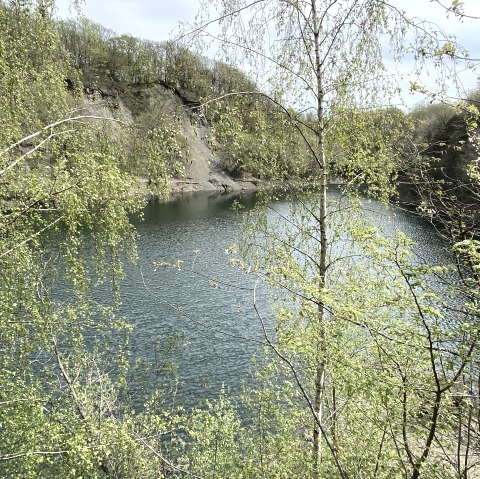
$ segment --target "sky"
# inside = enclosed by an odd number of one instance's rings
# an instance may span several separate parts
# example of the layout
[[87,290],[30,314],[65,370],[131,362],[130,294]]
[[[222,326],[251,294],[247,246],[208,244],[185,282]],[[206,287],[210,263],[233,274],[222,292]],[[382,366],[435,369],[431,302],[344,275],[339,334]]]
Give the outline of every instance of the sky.
[[[193,23],[199,6],[197,0],[83,0],[82,12],[86,17],[111,29],[119,34],[128,33],[137,37],[158,41],[163,41],[173,37],[175,30],[180,23]],[[466,18],[461,21],[453,15],[447,16],[444,10],[429,0],[391,0],[394,4],[406,11],[409,16],[429,20],[439,25],[443,30],[456,36],[460,44],[470,52],[472,58],[480,58],[480,4],[480,0],[463,0],[465,13],[479,18],[474,20]],[[411,65],[407,63],[394,73],[399,76],[405,74],[405,78],[401,82],[405,91],[407,105],[411,106],[420,100],[422,96],[407,94],[409,81],[407,72]],[[70,8],[71,0],[57,0],[58,16],[63,18],[75,16],[75,11]],[[477,86],[479,73],[465,72],[461,77],[466,91],[473,89]],[[426,75],[421,81],[428,87],[433,88],[433,75]],[[444,4],[448,4],[452,0],[441,0]]]
[[[82,13],[88,18],[120,34],[127,33],[137,37],[158,41],[163,41],[169,39],[172,32],[179,22],[193,22],[198,9],[198,2],[194,0],[83,0]],[[58,9],[58,15],[62,17],[75,16],[75,12],[70,7],[71,0],[57,0],[56,4]]]

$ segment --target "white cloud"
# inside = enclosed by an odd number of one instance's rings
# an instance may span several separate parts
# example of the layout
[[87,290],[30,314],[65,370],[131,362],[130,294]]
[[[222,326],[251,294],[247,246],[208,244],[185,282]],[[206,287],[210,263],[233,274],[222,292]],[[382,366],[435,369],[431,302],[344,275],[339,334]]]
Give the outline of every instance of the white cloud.
[[[193,23],[198,7],[198,0],[86,0],[82,11],[86,17],[120,34],[129,33],[138,37],[158,41],[163,41],[171,38],[173,30],[182,22]],[[445,11],[436,4],[429,0],[392,0],[398,7],[406,11],[407,15],[436,23],[442,30],[457,37],[459,43],[469,51],[472,58],[480,58],[480,35],[478,35],[480,20],[466,18],[461,20],[451,14],[447,16]],[[408,60],[395,71],[395,75],[404,75],[402,83],[408,105],[420,100],[420,96],[412,96],[408,94],[409,81],[414,78],[408,74],[414,63]],[[465,13],[474,16],[480,17],[480,0],[464,0]],[[461,77],[464,84],[464,90],[470,90],[477,86],[478,74],[469,71]],[[57,0],[59,16],[63,17],[72,16],[68,7],[70,0]],[[427,87],[434,88],[435,71],[432,69],[423,75],[422,80]],[[444,5],[450,0],[443,0]]]
[[[193,22],[198,6],[196,0],[104,0],[100,1],[86,0],[82,8],[82,12],[86,17],[111,29],[119,34],[128,33],[138,37],[158,41],[168,40],[172,31],[178,26],[179,22]],[[71,0],[58,0],[56,3],[59,17],[63,18],[75,16],[75,12],[70,9]]]

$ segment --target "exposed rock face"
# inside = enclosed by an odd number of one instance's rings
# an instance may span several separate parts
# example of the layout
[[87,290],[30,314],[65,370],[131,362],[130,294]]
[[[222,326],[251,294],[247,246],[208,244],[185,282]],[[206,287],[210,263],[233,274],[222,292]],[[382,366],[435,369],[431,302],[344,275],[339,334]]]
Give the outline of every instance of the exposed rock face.
[[204,125],[192,125],[188,119],[183,120],[183,128],[187,139],[189,154],[186,164],[186,179],[172,179],[171,184],[172,192],[186,192],[215,190],[225,192],[256,189],[257,182],[255,178],[234,179],[223,171],[221,165],[222,164],[220,156],[209,147],[209,142],[208,138],[209,128]]
[[[188,193],[198,191],[213,191],[226,192],[244,190],[253,190],[257,189],[258,179],[248,175],[243,178],[232,178],[223,170],[221,157],[212,146],[209,136],[210,128],[204,119],[198,119],[195,114],[199,107],[199,103],[187,102],[179,92],[158,84],[151,86],[140,87],[133,92],[107,92],[97,89],[89,88],[85,90],[84,101],[84,111],[92,115],[121,117],[125,122],[132,123],[147,112],[156,112],[176,119],[180,118],[183,132],[187,143],[188,155],[183,161],[185,173],[184,178],[170,178],[171,193]],[[142,180],[140,184],[146,184],[146,180]],[[140,185],[140,190],[145,189]]]

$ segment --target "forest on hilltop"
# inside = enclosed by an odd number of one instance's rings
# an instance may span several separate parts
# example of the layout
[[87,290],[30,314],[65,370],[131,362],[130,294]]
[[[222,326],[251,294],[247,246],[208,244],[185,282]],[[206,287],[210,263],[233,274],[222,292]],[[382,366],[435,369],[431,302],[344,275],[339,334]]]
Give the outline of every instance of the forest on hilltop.
[[[155,113],[152,109],[152,100],[160,111],[165,101],[165,92],[159,93],[158,84],[180,98],[193,123],[200,121],[200,113],[212,129],[210,147],[221,150],[222,166],[232,175],[251,173],[258,177],[273,179],[282,171],[286,177],[308,178],[313,168],[313,163],[301,141],[285,134],[289,130],[282,111],[269,96],[229,96],[201,111],[200,105],[236,92],[257,92],[257,87],[241,70],[227,63],[208,59],[177,43],[144,40],[125,34],[119,35],[85,18],[59,22],[62,43],[69,55],[76,76],[68,79],[69,85],[76,85],[79,78],[84,91],[97,91],[101,97],[112,100],[120,98],[133,114],[141,130],[149,131],[155,124]],[[476,152],[468,141],[467,114],[464,108],[456,109],[454,104],[426,103],[406,113],[399,109],[373,111],[375,125],[382,121],[386,124],[394,117],[396,122],[406,126],[415,142],[428,148],[425,155],[442,161],[435,163],[435,168],[444,168],[452,180],[465,181],[469,164],[476,159]],[[405,161],[397,160],[400,172],[406,163],[412,168],[412,152],[400,142],[396,145]],[[313,118],[291,109],[291,117],[299,116],[307,126]],[[342,174],[341,158],[338,165],[332,164],[332,176]],[[466,99],[477,105],[478,92],[474,91]],[[164,122],[169,123],[174,114],[170,113]]]

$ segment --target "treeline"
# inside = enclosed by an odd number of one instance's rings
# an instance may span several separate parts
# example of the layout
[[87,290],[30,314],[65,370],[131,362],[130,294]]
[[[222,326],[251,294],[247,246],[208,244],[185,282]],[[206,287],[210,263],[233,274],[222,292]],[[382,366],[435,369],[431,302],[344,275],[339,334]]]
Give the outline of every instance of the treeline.
[[[345,180],[355,188],[362,187],[387,190],[390,196],[403,204],[423,212],[428,207],[427,216],[441,218],[447,209],[458,212],[459,217],[479,218],[480,202],[475,184],[475,170],[478,166],[478,109],[480,94],[478,89],[471,92],[465,99],[455,102],[417,104],[409,113],[397,108],[386,108],[369,111],[340,112],[348,120],[339,127],[332,128],[328,133],[329,145],[329,156],[332,160],[331,169],[335,175]],[[387,164],[390,178],[381,178]],[[364,166],[361,171],[353,165],[359,162]]]
[[[478,235],[480,222],[480,197],[478,191],[478,110],[480,91],[476,90],[469,94],[467,98],[454,104],[436,103],[418,106],[411,111],[408,117],[412,125],[412,130],[403,145],[402,160],[399,165],[398,185],[399,199],[402,203],[414,208],[451,234],[456,234],[460,231],[469,232]],[[446,219],[456,217],[456,226]]]
[[451,105],[443,103],[436,103],[416,106],[408,116],[412,119],[414,126],[413,142],[418,146],[419,153],[431,159],[429,166],[435,173],[438,179],[453,180],[468,183],[469,179],[469,169],[471,162],[477,159],[477,153],[473,144],[470,140],[472,135],[477,129],[475,112],[471,108],[479,105],[480,89],[470,93],[466,99],[456,105]]
[[[146,175],[152,184],[166,184],[167,176],[179,176],[184,172],[188,151],[181,124],[181,116],[168,107],[175,97],[180,98],[192,122],[206,121],[209,127],[209,146],[221,156],[224,169],[234,176],[250,173],[267,180],[294,178],[309,181],[317,166],[297,131],[307,136],[315,133],[313,116],[291,110],[283,111],[274,99],[262,94],[249,95],[245,92],[258,92],[257,85],[235,66],[198,55],[179,43],[145,40],[126,34],[120,35],[83,17],[57,22],[61,45],[57,48],[65,50],[69,68],[67,84],[71,90],[99,91],[105,98],[120,98],[134,115],[135,124],[141,137],[148,139],[151,162],[144,151],[137,151],[137,161],[149,165]],[[345,132],[331,130],[334,163],[332,169],[335,175],[347,178],[356,174],[348,166],[353,155],[368,155],[372,144],[381,137],[376,133],[383,128],[391,129],[391,141],[395,144],[396,158],[382,158],[381,162],[395,162],[400,176],[400,196],[410,202],[414,188],[405,187],[405,182],[414,180],[420,174],[418,156],[427,159],[428,169],[437,180],[468,182],[468,168],[475,157],[475,150],[468,140],[468,108],[437,104],[416,107],[408,114],[393,108],[355,114]],[[355,140],[355,132],[370,124],[372,135],[367,146]],[[379,182],[372,162],[371,174],[360,179],[368,183]],[[167,146],[165,141],[174,136],[174,145]],[[164,180],[152,179],[161,170]],[[169,154],[162,154],[160,149],[167,150]]]
[[256,86],[239,69],[222,62],[214,61],[196,54],[178,43],[172,42],[158,42],[136,38],[127,34],[118,35],[114,32],[81,16],[79,19],[61,20],[58,24],[63,43],[71,58],[73,65],[80,73],[83,84],[89,87],[105,88],[132,85],[148,85],[162,83],[179,90],[192,100],[199,101],[234,91],[252,91]]
[[[118,95],[138,117],[155,104],[157,111],[165,110],[158,102],[159,93],[158,86],[166,88],[180,98],[194,122],[206,120],[210,128],[210,147],[218,152],[223,160],[223,167],[232,175],[251,173],[262,178],[271,179],[281,171],[286,176],[305,176],[311,173],[311,162],[301,142],[286,134],[289,119],[270,98],[264,95],[247,95],[248,92],[258,92],[257,86],[240,69],[221,61],[215,61],[196,54],[178,43],[143,40],[126,34],[118,35],[114,32],[85,18],[74,20],[60,21],[58,25],[63,44],[68,53],[77,76],[70,79],[69,84],[73,85],[78,77],[85,88],[103,91],[110,95]],[[291,110],[288,114],[298,122],[304,122],[305,118]],[[200,104],[206,104],[205,108],[200,108]],[[142,127],[148,129],[143,120]]]
[[[119,34],[83,17],[55,22],[58,34],[55,56],[66,64],[66,86],[77,95],[95,91],[109,101],[108,106],[115,109],[120,98],[134,116],[135,133],[132,162],[147,169],[140,171],[158,191],[166,185],[169,176],[180,176],[184,174],[188,151],[182,128],[182,112],[174,112],[174,99],[180,98],[192,122],[206,122],[209,127],[209,146],[220,154],[225,170],[234,176],[250,173],[267,180],[294,178],[309,181],[317,166],[298,132],[307,137],[315,133],[313,115],[280,108],[276,99],[262,94],[249,95],[245,92],[259,92],[256,84],[235,66],[198,55],[179,43],[145,40],[126,34]],[[417,107],[408,114],[393,108],[354,114],[350,119],[351,125],[343,132],[333,129],[330,133],[334,146],[330,156],[334,158],[332,168],[335,175],[347,178],[356,173],[349,170],[349,159],[356,155],[368,155],[379,128],[388,128],[392,131],[391,140],[398,155],[380,160],[396,163],[402,185],[409,178],[413,181],[420,172],[418,157],[428,158],[429,171],[439,179],[442,175],[460,182],[468,181],[468,169],[476,154],[468,139],[468,107],[433,104]],[[355,132],[370,124],[372,135],[367,145],[356,140]],[[371,175],[362,175],[361,181],[372,182],[379,181],[372,162]],[[413,189],[400,186],[400,195],[410,200]],[[42,117],[42,108],[38,107],[38,118]],[[169,138],[175,140],[167,146]]]

